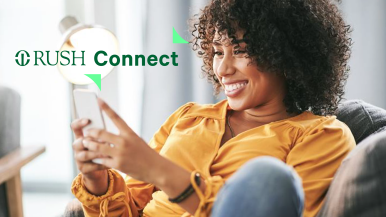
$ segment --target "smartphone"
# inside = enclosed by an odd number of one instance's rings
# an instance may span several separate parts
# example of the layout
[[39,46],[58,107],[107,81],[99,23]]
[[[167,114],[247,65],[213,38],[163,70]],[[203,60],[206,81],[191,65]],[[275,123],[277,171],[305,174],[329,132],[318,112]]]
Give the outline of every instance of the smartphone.
[[[84,89],[74,89],[73,93],[77,115],[78,118],[85,118],[90,120],[91,122],[87,126],[83,128],[83,133],[89,129],[94,128],[101,129],[105,129],[105,124],[103,118],[102,111],[101,111],[97,101],[97,97],[96,93],[90,90]],[[92,161],[95,163],[100,163],[100,159],[93,159]]]

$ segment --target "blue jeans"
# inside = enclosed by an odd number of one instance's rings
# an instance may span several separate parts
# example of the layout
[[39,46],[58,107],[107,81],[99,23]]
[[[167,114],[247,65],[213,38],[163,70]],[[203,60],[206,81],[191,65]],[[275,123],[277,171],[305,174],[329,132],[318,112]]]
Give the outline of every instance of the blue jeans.
[[234,173],[226,182],[219,192],[213,206],[211,217],[276,217],[301,217],[303,212],[304,194],[301,181],[293,169],[278,159],[271,157],[263,156],[265,157],[258,157],[247,162]]

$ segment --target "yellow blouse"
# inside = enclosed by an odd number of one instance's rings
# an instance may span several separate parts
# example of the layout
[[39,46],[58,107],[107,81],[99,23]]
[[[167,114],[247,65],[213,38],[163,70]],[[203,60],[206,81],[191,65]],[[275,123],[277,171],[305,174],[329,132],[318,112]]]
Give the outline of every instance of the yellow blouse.
[[[334,175],[344,158],[356,145],[350,129],[342,122],[336,119],[336,116],[317,116],[308,111],[287,119],[277,121],[244,131],[228,141],[220,147],[220,142],[225,131],[226,113],[230,108],[226,99],[216,104],[202,105],[190,102],[177,109],[165,122],[150,141],[149,145],[162,155],[189,171],[198,170],[206,180],[206,191],[201,193],[200,204],[194,216],[199,217],[209,217],[217,193],[226,180],[241,166],[249,160],[256,157],[266,155],[275,157],[293,167],[302,179],[305,196],[305,202],[304,217],[315,216],[322,204],[327,190]],[[109,185],[107,193],[101,196],[95,196],[89,193],[82,183],[82,177],[80,173],[74,180],[72,186],[72,192],[81,201],[86,216],[125,216],[134,217],[142,215],[146,217],[191,217],[188,213],[177,204],[170,203],[166,194],[152,185],[126,176],[124,180],[121,175],[113,170],[108,170],[109,178]]]

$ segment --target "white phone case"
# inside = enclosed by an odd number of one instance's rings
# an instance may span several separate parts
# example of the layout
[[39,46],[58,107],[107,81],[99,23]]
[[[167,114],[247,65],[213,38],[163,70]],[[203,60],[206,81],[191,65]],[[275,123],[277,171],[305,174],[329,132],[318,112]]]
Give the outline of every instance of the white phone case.
[[[101,129],[105,129],[105,126],[102,113],[98,105],[96,93],[90,90],[82,89],[75,89],[73,92],[76,110],[77,112],[78,118],[86,118],[90,120],[91,122],[90,124],[83,128],[83,132],[87,131],[89,129],[94,128]],[[101,163],[100,159],[95,159],[91,161],[95,162],[93,163]]]

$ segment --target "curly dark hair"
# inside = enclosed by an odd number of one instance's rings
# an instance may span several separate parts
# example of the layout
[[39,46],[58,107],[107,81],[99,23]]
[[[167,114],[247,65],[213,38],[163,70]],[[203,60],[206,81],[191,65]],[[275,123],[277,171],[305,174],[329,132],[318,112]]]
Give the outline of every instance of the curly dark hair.
[[214,85],[215,95],[220,92],[221,86],[213,70],[212,64],[214,53],[212,43],[216,30],[221,35],[227,34],[231,41],[236,39],[236,31],[241,29],[244,33],[243,38],[246,42],[247,57],[251,59],[251,63],[255,62],[259,70],[265,73],[274,73],[285,77],[286,95],[283,101],[289,113],[299,113],[308,110],[318,115],[329,115],[334,113],[339,103],[343,98],[345,84],[348,76],[349,68],[347,62],[351,54],[352,41],[349,36],[351,31],[350,25],[346,25],[336,4],[329,0],[212,0],[200,13],[195,15],[191,21],[191,30],[193,37],[192,42],[193,48],[203,60],[202,73]]

